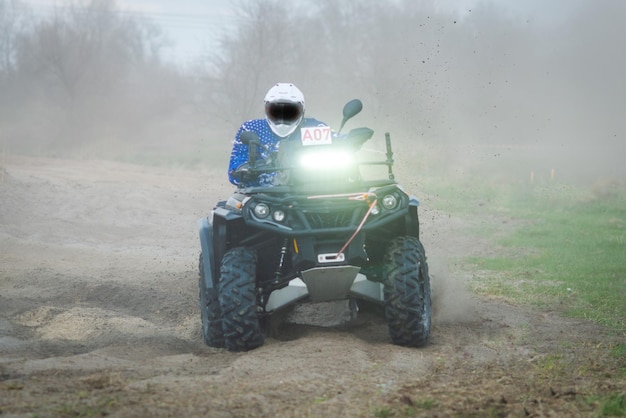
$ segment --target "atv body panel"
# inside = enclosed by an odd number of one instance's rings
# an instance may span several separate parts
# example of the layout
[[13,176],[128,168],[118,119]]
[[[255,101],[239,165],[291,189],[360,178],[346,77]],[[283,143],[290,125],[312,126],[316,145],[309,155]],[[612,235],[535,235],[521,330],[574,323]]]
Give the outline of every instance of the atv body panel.
[[[287,174],[273,187],[238,188],[228,200],[218,202],[208,217],[199,220],[198,225],[202,252],[201,281],[207,289],[231,292],[238,288],[251,292],[249,286],[253,286],[256,299],[256,313],[245,301],[246,318],[238,318],[229,307],[230,294],[219,295],[221,310],[228,316],[223,323],[227,348],[237,351],[255,348],[263,342],[254,325],[255,318],[263,322],[271,313],[300,301],[318,302],[345,299],[360,299],[388,306],[390,330],[394,342],[405,345],[423,345],[427,339],[430,326],[430,287],[423,248],[419,242],[418,199],[407,194],[396,182],[391,169],[393,163],[390,140],[387,133],[387,161],[357,164],[341,170],[318,170],[313,176],[292,167],[247,166],[242,175],[284,170]],[[317,147],[324,152],[348,150],[353,153],[373,134],[368,128],[359,128],[336,147]],[[364,181],[359,174],[362,165],[387,165],[389,169],[388,179]],[[415,310],[419,314],[407,330],[403,330],[403,318]],[[240,266],[234,254],[244,254],[256,264]],[[235,280],[232,271],[244,277],[242,283],[230,284]],[[400,293],[407,293],[409,299],[394,303]],[[308,150],[295,146],[293,155],[298,156]],[[228,323],[250,323],[249,327],[237,325],[228,330]],[[211,316],[205,305],[203,318]],[[412,329],[417,330],[418,336],[411,339]],[[222,283],[226,274],[229,283]],[[251,136],[251,146],[257,142]]]

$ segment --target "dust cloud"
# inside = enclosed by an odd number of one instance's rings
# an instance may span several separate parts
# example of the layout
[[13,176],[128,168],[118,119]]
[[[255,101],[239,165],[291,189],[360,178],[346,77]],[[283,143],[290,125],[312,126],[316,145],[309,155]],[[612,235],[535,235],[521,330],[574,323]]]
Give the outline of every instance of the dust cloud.
[[432,292],[433,322],[437,324],[458,324],[469,323],[477,321],[479,317],[479,308],[476,302],[476,298],[471,292],[467,285],[468,281],[463,277],[451,274],[448,260],[430,257],[429,263]]
[[415,167],[415,175],[471,178],[475,176],[501,182],[525,182],[532,176],[538,181],[550,178],[590,186],[600,178],[612,178],[622,183],[626,175],[621,156],[626,155],[626,120],[622,117],[626,87],[622,80],[626,67],[626,57],[618,53],[626,42],[626,32],[621,21],[626,12],[624,2],[555,0],[547,4],[536,2],[523,6],[498,1],[436,8],[433,3],[402,0],[383,4],[370,0],[340,4],[301,0],[288,6],[277,2],[235,2],[232,6],[238,27],[221,36],[222,50],[211,50],[187,68],[159,58],[170,45],[167,33],[148,17],[141,20],[119,12],[114,5],[95,2],[86,6],[59,7],[56,19],[31,19],[27,5],[1,3],[0,24],[6,30],[0,46],[4,60],[0,66],[0,142],[4,153],[106,158],[143,163],[226,166],[232,135],[243,120],[262,116],[261,100],[268,87],[278,80],[295,82],[307,97],[307,114],[338,126],[343,103],[356,96],[364,100],[364,111],[352,124],[374,127],[379,148],[385,131],[391,131],[399,162]]
[[[305,92],[308,115],[338,126],[343,104],[354,97],[362,99],[365,109],[347,127],[366,125],[376,129],[375,138],[365,147],[379,155],[384,149],[384,132],[391,132],[398,180],[418,196],[431,192],[426,185],[441,182],[468,185],[485,182],[513,188],[523,184],[556,181],[589,188],[600,194],[622,186],[626,176],[626,118],[622,116],[626,98],[626,55],[618,53],[626,43],[622,19],[626,14],[626,2],[556,0],[533,10],[513,9],[505,2],[481,2],[471,7],[439,9],[430,2],[407,1],[311,2],[302,0],[288,6],[277,2],[237,2],[232,5],[239,26],[221,38],[222,50],[209,51],[192,66],[183,68],[159,58],[168,36],[147,19],[136,20],[99,1],[85,7],[98,11],[85,20],[84,8],[76,6],[60,9],[56,19],[30,20],[27,7],[0,3],[0,25],[11,37],[0,40],[1,55],[8,58],[0,64],[0,145],[2,154],[110,159],[145,164],[223,169],[223,178],[206,180],[224,185],[232,135],[243,120],[262,116],[262,96],[275,81],[293,81]],[[426,229],[438,228],[449,236],[436,239],[446,245],[432,250],[424,237],[431,258],[436,314],[439,321],[465,321],[475,316],[470,294],[446,252],[446,247],[459,244],[449,220],[426,217],[421,217]]]

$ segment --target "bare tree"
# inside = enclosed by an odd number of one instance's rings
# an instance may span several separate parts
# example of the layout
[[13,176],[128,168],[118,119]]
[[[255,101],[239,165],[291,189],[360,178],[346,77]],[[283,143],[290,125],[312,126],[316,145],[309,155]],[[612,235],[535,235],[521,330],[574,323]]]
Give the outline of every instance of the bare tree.
[[111,2],[101,1],[94,1],[86,7],[71,5],[66,8],[56,6],[52,17],[41,22],[35,29],[32,35],[24,39],[21,49],[20,64],[22,70],[45,77],[48,82],[58,82],[72,106],[83,88],[110,83],[126,69],[128,60],[128,54],[120,40],[119,23]]
[[213,116],[231,123],[236,123],[259,114],[262,108],[261,101],[266,90],[274,83],[294,72],[293,58],[298,46],[299,33],[290,13],[290,8],[283,2],[272,0],[260,2],[251,0],[237,2],[237,17],[238,27],[233,36],[224,36],[221,41],[221,54],[215,54],[209,63],[211,72],[207,78],[207,100],[216,111]]
[[52,15],[36,24],[31,32],[22,36],[18,45],[17,64],[22,78],[30,81],[23,94],[33,103],[45,101],[53,109],[57,109],[66,115],[58,123],[56,141],[64,147],[80,142],[98,140],[98,130],[104,131],[101,135],[114,135],[121,122],[126,120],[135,125],[138,120],[131,104],[142,100],[145,95],[136,93],[138,89],[151,89],[145,85],[145,80],[156,80],[153,76],[146,76],[161,68],[159,53],[166,40],[158,28],[147,21],[132,18],[119,12],[114,2],[106,0],[94,0],[84,6],[73,3],[66,7],[55,7]]
[[15,72],[17,48],[17,38],[28,29],[30,22],[30,13],[22,3],[17,0],[0,0],[0,76],[10,76]]

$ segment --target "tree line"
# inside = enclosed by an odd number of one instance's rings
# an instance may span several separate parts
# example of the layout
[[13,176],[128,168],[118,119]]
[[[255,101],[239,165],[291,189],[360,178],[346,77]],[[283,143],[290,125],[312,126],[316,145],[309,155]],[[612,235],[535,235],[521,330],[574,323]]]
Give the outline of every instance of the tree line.
[[221,36],[219,48],[199,58],[194,66],[182,68],[161,58],[169,40],[163,29],[150,20],[122,13],[113,0],[95,0],[56,7],[48,16],[37,18],[20,0],[0,0],[0,141],[13,152],[104,155],[119,158],[150,154],[187,153],[196,157],[214,148],[226,153],[233,133],[243,120],[262,116],[262,96],[277,81],[294,81],[305,93],[308,114],[336,125],[344,102],[357,96],[364,101],[363,124],[395,132],[399,137],[430,143],[528,144],[563,137],[609,141],[626,131],[620,109],[626,92],[621,79],[626,66],[621,50],[626,40],[619,16],[626,16],[626,3],[608,0],[564,6],[563,17],[548,21],[512,12],[497,3],[480,3],[472,9],[442,10],[436,1],[323,0],[294,2],[239,0],[232,5],[237,14],[236,27]]

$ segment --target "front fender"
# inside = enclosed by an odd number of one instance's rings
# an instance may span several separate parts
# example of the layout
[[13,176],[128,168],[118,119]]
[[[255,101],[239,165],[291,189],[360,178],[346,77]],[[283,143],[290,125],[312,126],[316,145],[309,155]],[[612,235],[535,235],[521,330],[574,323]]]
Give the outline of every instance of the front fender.
[[419,200],[415,196],[411,195],[409,197],[409,208],[408,213],[406,219],[406,235],[413,236],[419,239],[419,219],[418,212]]
[[210,289],[214,287],[214,272],[212,264],[214,259],[213,240],[213,232],[211,224],[208,217],[205,217],[198,220],[198,229],[201,246],[201,250],[203,255],[202,259],[203,263],[204,277],[206,287]]

